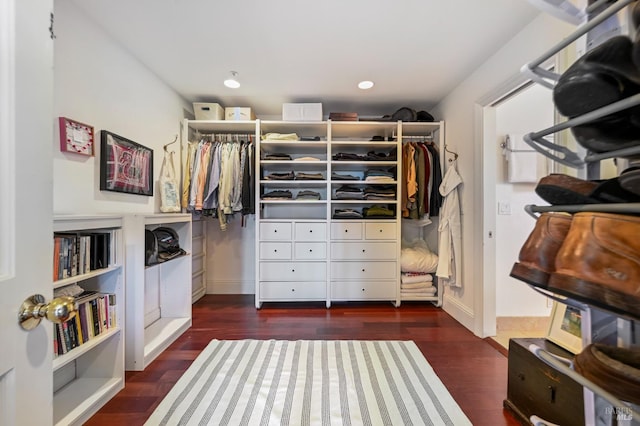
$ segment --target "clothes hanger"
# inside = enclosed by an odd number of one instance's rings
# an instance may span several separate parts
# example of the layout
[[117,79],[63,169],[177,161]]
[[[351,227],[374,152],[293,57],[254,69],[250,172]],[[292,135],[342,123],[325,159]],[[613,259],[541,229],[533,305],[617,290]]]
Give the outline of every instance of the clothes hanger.
[[178,135],[176,133],[176,135],[173,141],[169,143],[164,145],[163,148],[166,154],[167,152],[168,154],[168,149],[167,151],[168,146],[176,142],[177,142]]

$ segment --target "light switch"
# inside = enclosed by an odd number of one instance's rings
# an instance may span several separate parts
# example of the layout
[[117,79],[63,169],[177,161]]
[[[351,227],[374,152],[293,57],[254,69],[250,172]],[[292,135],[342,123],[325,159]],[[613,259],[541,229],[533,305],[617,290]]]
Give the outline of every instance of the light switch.
[[511,215],[511,206],[509,202],[498,202],[498,214],[501,215]]

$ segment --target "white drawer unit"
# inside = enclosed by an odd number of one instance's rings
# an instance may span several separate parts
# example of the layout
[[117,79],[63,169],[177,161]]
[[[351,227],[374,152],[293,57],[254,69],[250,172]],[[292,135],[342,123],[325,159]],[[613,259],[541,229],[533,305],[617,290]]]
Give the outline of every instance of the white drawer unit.
[[296,260],[326,260],[326,246],[327,246],[325,242],[296,242],[294,251]]
[[324,300],[326,297],[326,281],[309,282],[260,282],[260,290],[261,298],[265,300],[272,301]]
[[397,236],[396,231],[397,226],[395,222],[375,222],[373,223],[365,223],[365,239],[370,240],[395,240]]
[[260,281],[317,281],[326,279],[326,262],[260,262]]
[[331,283],[331,296],[333,300],[345,301],[354,300],[388,300],[395,299],[396,295],[396,288],[397,284],[393,279],[386,281],[363,281],[357,282],[337,281]]
[[396,242],[335,242],[331,244],[331,260],[395,260],[396,256]]
[[292,222],[264,222],[260,224],[260,240],[290,240],[292,237]]
[[292,246],[290,242],[260,242],[260,259],[265,260],[290,260],[292,257]]
[[357,240],[362,239],[363,235],[362,224],[361,222],[335,222],[331,224],[331,240]]
[[361,280],[392,280],[396,278],[396,262],[331,262],[331,276],[332,280],[348,280],[352,279]]
[[295,223],[295,228],[294,237],[296,241],[326,241],[326,224],[324,223],[300,222]]

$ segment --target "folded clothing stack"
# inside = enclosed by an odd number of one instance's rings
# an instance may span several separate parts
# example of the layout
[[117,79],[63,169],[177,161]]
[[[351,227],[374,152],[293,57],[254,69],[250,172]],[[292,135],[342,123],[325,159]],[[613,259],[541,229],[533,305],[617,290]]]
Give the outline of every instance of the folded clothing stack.
[[432,296],[436,294],[437,290],[433,283],[433,274],[418,272],[402,272],[401,277],[401,295],[422,296]]

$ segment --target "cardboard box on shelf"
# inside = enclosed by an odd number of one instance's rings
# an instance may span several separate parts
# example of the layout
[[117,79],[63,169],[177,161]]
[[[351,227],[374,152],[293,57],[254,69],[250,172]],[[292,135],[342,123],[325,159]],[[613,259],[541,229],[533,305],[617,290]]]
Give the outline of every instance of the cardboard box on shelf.
[[193,103],[193,107],[196,120],[224,120],[225,116],[224,109],[220,104],[216,103]]
[[254,120],[256,119],[255,115],[251,108],[247,107],[226,107],[225,110],[225,119],[230,120],[241,121]]
[[283,121],[322,121],[322,103],[283,103],[282,116]]

